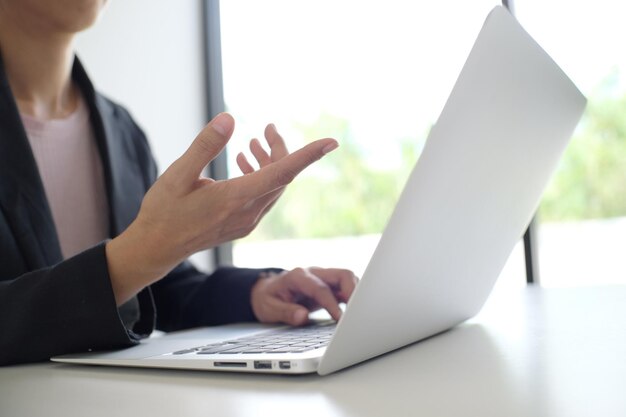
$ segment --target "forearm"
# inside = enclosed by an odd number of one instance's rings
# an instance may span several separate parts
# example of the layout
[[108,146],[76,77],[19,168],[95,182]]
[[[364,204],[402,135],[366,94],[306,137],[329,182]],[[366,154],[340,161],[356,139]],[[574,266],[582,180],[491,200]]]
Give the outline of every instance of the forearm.
[[195,269],[189,262],[185,262],[178,266],[165,278],[150,286],[158,313],[156,326],[159,330],[170,331],[192,327],[217,325],[234,322],[257,321],[250,304],[251,289],[262,274],[268,271],[279,271],[275,269],[252,269],[229,267],[219,267],[209,275]]
[[112,288],[116,303],[119,306],[126,302],[144,288],[163,278],[178,264],[183,261],[183,255],[175,254],[175,246],[165,238],[153,231],[136,220],[120,235],[106,244],[106,255],[108,270]]

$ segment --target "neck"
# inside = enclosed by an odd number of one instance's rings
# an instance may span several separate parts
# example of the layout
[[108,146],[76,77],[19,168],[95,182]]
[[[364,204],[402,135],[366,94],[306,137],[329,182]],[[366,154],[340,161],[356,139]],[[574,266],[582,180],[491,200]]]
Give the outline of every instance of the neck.
[[38,32],[5,15],[0,14],[0,47],[8,80],[20,112],[41,119],[65,118],[75,110],[77,103],[77,92],[71,81],[71,74],[73,59],[73,34],[53,34]]

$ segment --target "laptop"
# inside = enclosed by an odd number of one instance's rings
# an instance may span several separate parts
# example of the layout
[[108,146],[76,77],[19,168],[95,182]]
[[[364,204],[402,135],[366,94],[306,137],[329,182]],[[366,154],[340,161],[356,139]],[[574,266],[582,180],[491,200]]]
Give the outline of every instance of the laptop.
[[403,347],[445,331],[475,315],[482,307],[512,250],[523,234],[538,206],[542,194],[585,108],[586,99],[554,62],[503,7],[497,6],[490,12],[438,120],[431,130],[424,149],[409,178],[376,249],[339,322],[318,324],[297,329],[256,324],[240,324],[183,331],[147,339],[138,346],[118,351],[67,355],[53,358],[56,362],[140,367],[300,374],[316,372],[325,375]]

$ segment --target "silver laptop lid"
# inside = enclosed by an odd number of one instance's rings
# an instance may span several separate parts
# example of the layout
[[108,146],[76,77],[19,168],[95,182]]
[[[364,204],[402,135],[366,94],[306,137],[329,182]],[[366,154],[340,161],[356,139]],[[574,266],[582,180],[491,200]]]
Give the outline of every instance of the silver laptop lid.
[[326,374],[403,346],[450,328],[477,313],[487,298],[512,249],[521,237],[539,203],[543,191],[586,105],[586,100],[565,74],[504,8],[496,7],[489,14],[436,125],[431,130],[423,152],[410,177],[378,246],[322,360],[318,373]]

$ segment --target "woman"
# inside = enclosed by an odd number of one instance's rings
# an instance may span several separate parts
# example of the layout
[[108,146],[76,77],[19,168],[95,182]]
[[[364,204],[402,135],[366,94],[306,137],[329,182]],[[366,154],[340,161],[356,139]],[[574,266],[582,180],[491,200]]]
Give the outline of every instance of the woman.
[[236,158],[244,176],[223,182],[201,177],[202,169],[223,149],[234,130],[234,120],[227,114],[219,114],[200,133],[188,149],[157,181],[155,164],[144,135],[124,109],[96,92],[79,61],[74,57],[73,45],[75,34],[96,22],[106,0],[0,0],[0,364],[45,360],[51,356],[69,352],[130,346],[157,327],[165,331],[244,320],[281,321],[295,325],[306,324],[308,310],[324,307],[337,320],[342,313],[337,303],[348,301],[357,280],[348,270],[314,268],[289,271],[220,268],[207,277],[184,260],[191,254],[248,234],[298,173],[338,146],[333,139],[320,139],[291,154],[272,124],[265,130],[269,153],[254,139],[249,146],[261,169],[255,170],[242,154]]

